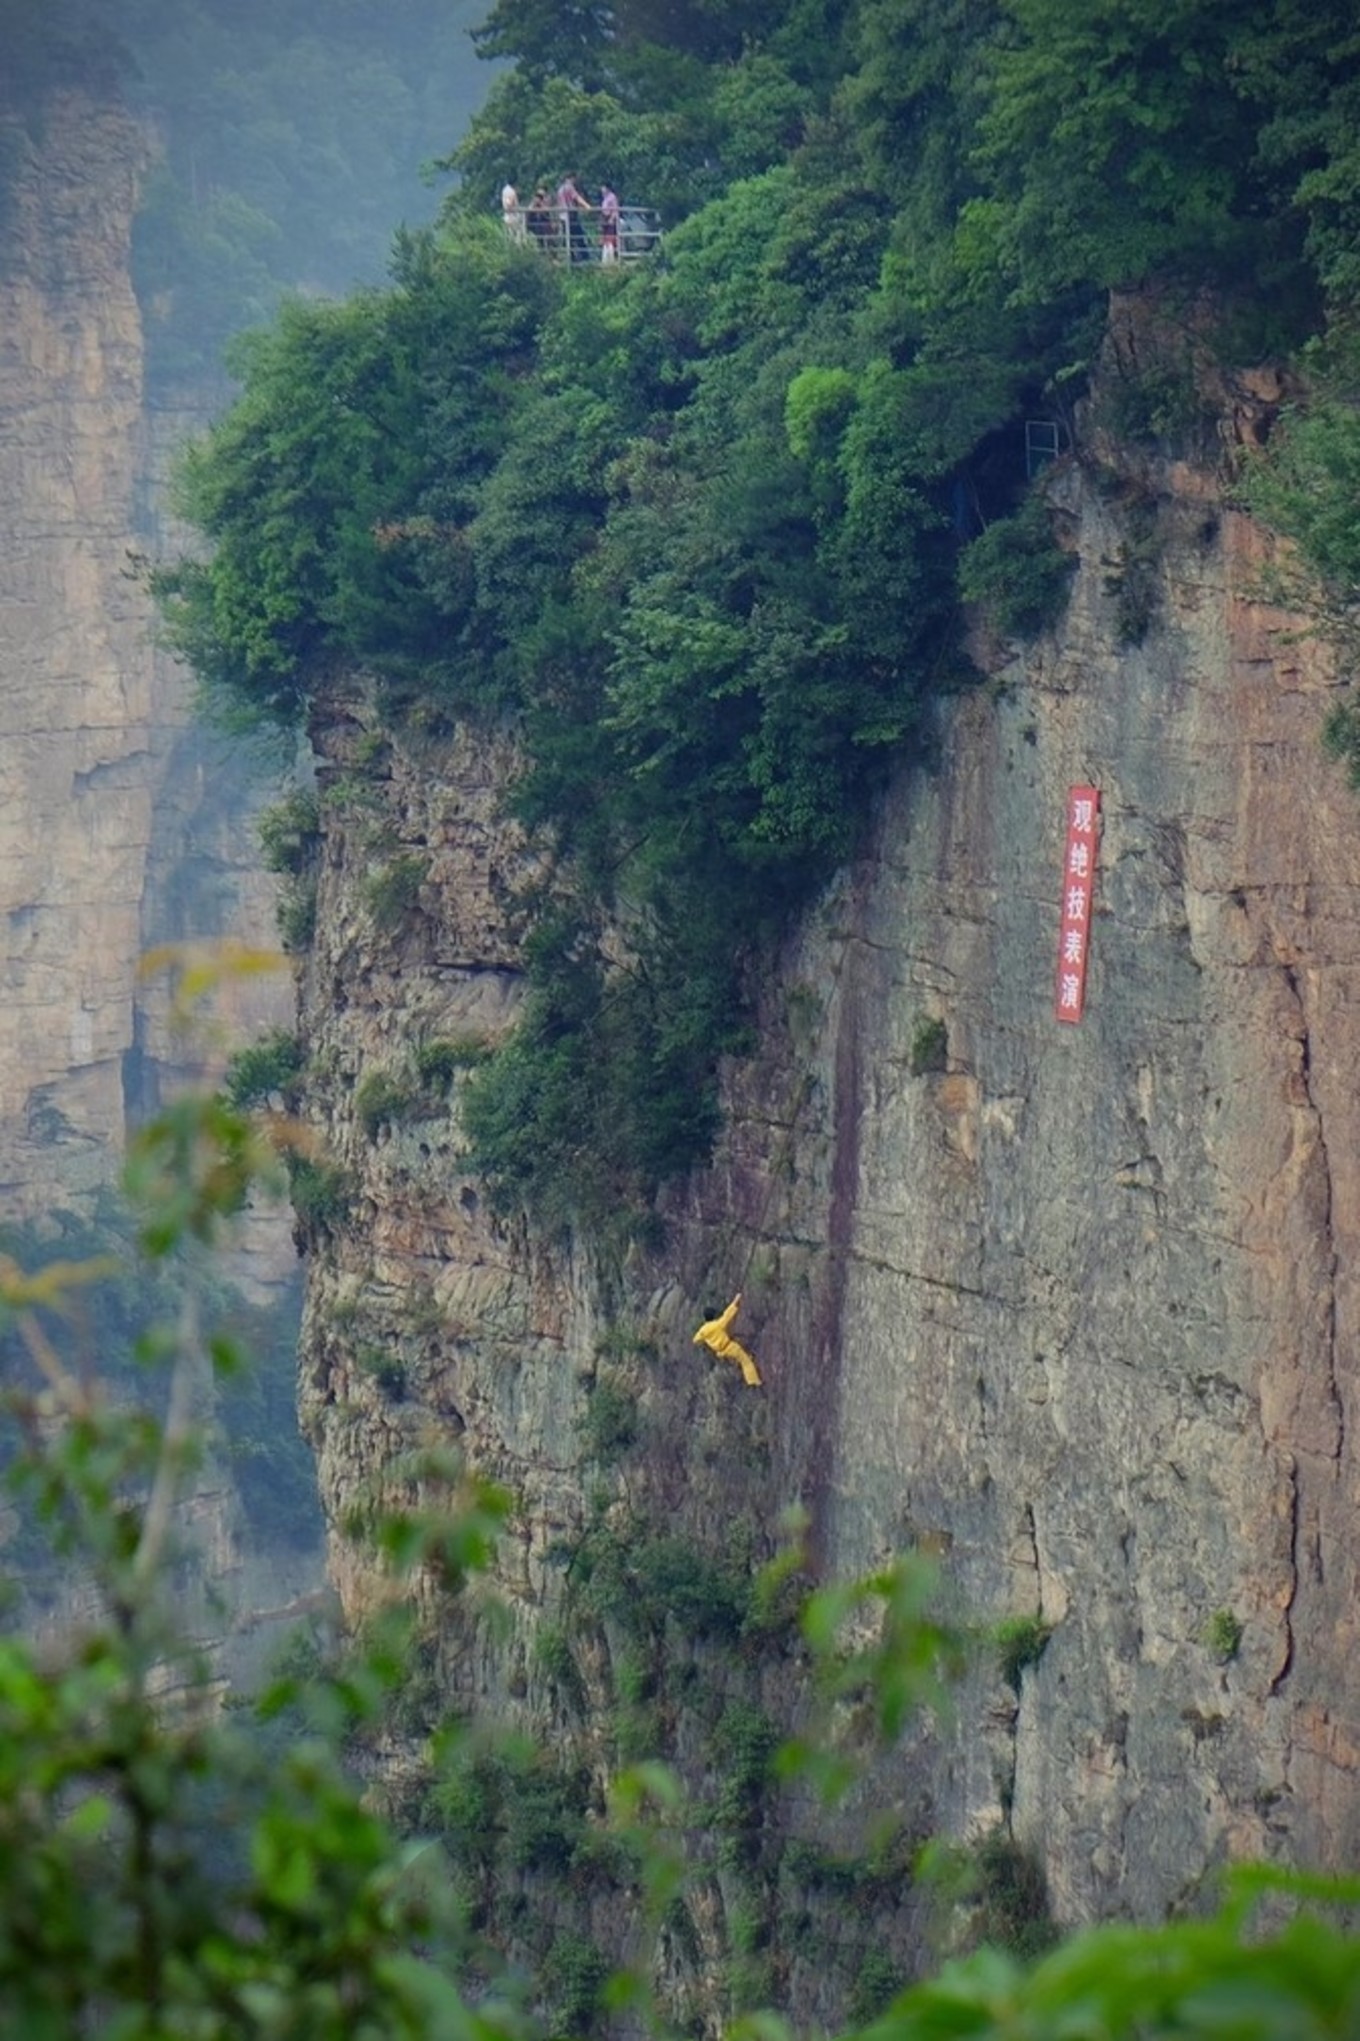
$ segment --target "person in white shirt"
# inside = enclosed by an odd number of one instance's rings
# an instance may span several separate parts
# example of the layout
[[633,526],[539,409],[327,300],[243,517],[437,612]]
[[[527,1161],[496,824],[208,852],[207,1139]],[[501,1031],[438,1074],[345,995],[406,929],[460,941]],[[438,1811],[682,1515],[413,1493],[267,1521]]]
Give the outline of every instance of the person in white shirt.
[[508,181],[503,186],[501,197],[503,221],[507,235],[512,241],[523,242],[526,237],[526,223],[517,190],[512,182]]

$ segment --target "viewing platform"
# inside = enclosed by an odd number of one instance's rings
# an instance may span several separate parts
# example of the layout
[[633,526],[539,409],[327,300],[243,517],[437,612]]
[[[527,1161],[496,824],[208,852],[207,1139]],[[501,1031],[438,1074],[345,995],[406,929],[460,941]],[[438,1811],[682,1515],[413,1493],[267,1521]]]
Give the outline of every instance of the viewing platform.
[[[549,260],[560,262],[599,263],[614,260],[602,238],[599,210],[564,207],[555,204],[545,207],[524,206],[520,216],[503,215],[505,230],[512,242],[524,244]],[[617,261],[633,263],[651,254],[662,243],[662,231],[658,211],[649,207],[622,205],[618,214]]]

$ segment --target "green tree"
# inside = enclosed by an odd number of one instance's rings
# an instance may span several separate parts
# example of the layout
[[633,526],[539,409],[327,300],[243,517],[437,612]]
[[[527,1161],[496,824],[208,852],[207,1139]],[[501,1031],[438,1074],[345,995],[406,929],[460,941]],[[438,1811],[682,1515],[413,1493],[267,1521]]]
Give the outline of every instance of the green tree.
[[[455,252],[413,238],[405,244],[397,288],[336,304],[288,303],[273,328],[241,343],[238,361],[247,385],[239,404],[186,457],[179,482],[182,511],[215,543],[212,561],[184,560],[153,575],[171,643],[193,664],[212,704],[291,724],[299,718],[317,668],[332,650],[370,658],[395,670],[415,659],[432,668],[451,655],[467,603],[460,520],[471,484],[495,459],[549,279],[529,264],[509,262],[499,240],[469,232]],[[466,385],[471,361],[479,363],[475,401]]]
[[1200,282],[1207,276],[1238,272],[1261,258],[1261,186],[1255,172],[1255,123],[1233,84],[1235,54],[1242,34],[1242,10],[1227,0],[1200,0],[1169,10],[1157,0],[1109,0],[1074,9],[1056,0],[1003,0],[1001,32],[989,44],[987,102],[978,121],[973,154],[987,189],[965,207],[960,231],[978,256],[991,255],[1020,299],[1039,302],[1083,282],[1128,286],[1168,270]]
[[[524,744],[515,811],[556,858],[554,886],[527,913],[566,911],[574,945],[542,944],[520,1042],[468,1092],[481,1157],[526,1196],[540,1157],[560,1215],[574,1171],[593,1209],[636,1197],[704,1152],[717,1059],[740,1042],[746,984],[762,944],[852,844],[888,765],[922,741],[932,699],[968,677],[958,640],[959,593],[988,601],[1009,630],[1032,633],[1060,606],[1068,572],[1038,504],[1026,505],[1022,419],[1069,409],[1100,344],[1103,290],[1155,276],[1164,305],[1210,281],[1243,303],[1262,289],[1298,325],[1318,303],[1301,190],[1324,165],[1345,219],[1347,46],[1264,8],[1062,8],[1047,0],[865,0],[864,6],[579,9],[554,41],[554,16],[505,0],[488,23],[488,45],[515,57],[456,159],[466,179],[440,234],[403,240],[394,289],[346,308],[295,310],[249,364],[243,404],[190,469],[189,507],[217,551],[162,575],[174,637],[219,689],[294,716],[337,657],[377,670],[391,718],[513,712]],[[503,175],[592,168],[678,191],[661,258],[634,271],[561,273],[478,218]],[[1294,46],[1327,118],[1309,127],[1287,59]],[[606,1102],[605,1049],[624,1108]]]
[[1360,356],[1348,328],[1306,357],[1310,385],[1306,401],[1287,409],[1266,450],[1247,471],[1247,494],[1254,510],[1290,542],[1266,577],[1266,590],[1276,599],[1306,617],[1336,652],[1344,691],[1331,707],[1324,728],[1324,745],[1344,764],[1352,784],[1360,790],[1360,713],[1353,698],[1353,682],[1360,651],[1360,518],[1360,420],[1354,396],[1360,385]]
[[1281,201],[1305,223],[1305,250],[1337,310],[1353,307],[1360,294],[1360,60],[1353,14],[1345,4],[1304,5],[1286,2],[1249,14],[1251,26],[1236,51],[1239,88],[1259,113],[1259,160],[1280,186]]
[[[74,1291],[103,1278],[103,1263],[64,1263],[30,1272],[0,1259],[0,1315],[27,1352],[31,1379],[7,1384],[4,1413],[19,1442],[7,1474],[20,1506],[45,1525],[81,1592],[82,1618],[40,1649],[13,1634],[0,1645],[0,2025],[32,2037],[98,2030],[153,2041],[185,2036],[427,2037],[437,2032],[505,2033],[507,2020],[492,2004],[471,2015],[435,1956],[453,1930],[436,1867],[399,1848],[342,1767],[338,1734],[364,1710],[364,1681],[352,1678],[329,1691],[330,1731],[300,1729],[281,1750],[217,1707],[206,1670],[180,1636],[166,1582],[174,1574],[176,1503],[199,1450],[190,1416],[193,1377],[224,1348],[202,1321],[201,1250],[213,1244],[268,1154],[252,1124],[214,1098],[185,1099],[134,1139],[129,1184],[142,1213],[138,1245],[153,1267],[175,1257],[189,1262],[177,1327],[147,1345],[170,1375],[163,1417],[156,1412],[163,1375],[148,1371],[140,1393],[112,1395],[101,1373],[71,1366],[56,1329]],[[456,1564],[481,1562],[500,1502],[483,1490],[459,1520]],[[265,1710],[283,1707],[290,1691],[278,1689]],[[433,1548],[418,1536],[413,1556],[426,1560]]]

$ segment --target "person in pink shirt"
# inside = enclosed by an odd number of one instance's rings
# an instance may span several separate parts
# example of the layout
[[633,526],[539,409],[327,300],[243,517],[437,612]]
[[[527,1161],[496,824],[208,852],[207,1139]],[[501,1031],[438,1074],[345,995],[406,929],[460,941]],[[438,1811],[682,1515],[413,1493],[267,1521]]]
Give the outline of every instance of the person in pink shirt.
[[557,190],[557,204],[566,239],[568,258],[573,263],[586,260],[588,251],[581,214],[594,209],[578,189],[575,173],[568,173]]
[[609,185],[605,184],[601,190],[599,207],[600,225],[601,262],[606,264],[615,263],[619,260],[619,232],[620,210],[618,197]]

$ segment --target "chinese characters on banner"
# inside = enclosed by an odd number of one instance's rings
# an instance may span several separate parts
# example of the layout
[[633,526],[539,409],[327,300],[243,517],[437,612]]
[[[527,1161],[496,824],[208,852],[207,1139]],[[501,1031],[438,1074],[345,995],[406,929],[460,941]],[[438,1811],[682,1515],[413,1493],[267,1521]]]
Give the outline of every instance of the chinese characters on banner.
[[1099,791],[1091,786],[1073,786],[1068,791],[1066,843],[1063,869],[1061,926],[1055,1000],[1055,1016],[1060,1022],[1077,1023],[1083,1012],[1098,833]]

